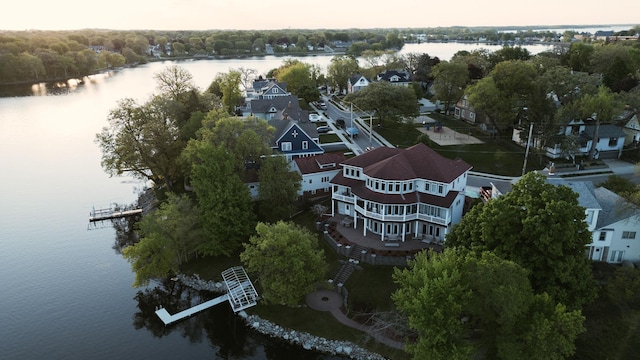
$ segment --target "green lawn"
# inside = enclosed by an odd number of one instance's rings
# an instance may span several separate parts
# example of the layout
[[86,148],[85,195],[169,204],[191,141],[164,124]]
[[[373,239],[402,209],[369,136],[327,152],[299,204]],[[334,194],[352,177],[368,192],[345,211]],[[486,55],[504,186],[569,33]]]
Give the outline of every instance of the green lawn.
[[320,143],[323,144],[329,143],[340,142],[341,140],[338,135],[334,134],[320,134],[319,137]]
[[[483,140],[484,144],[459,145],[441,146],[430,140],[428,145],[443,156],[452,159],[460,158],[473,166],[473,171],[509,176],[521,176],[524,163],[525,149],[513,143],[510,138],[492,139],[480,131],[473,125],[438,114],[433,114],[432,117],[440,121],[445,126],[462,133],[470,134]],[[416,128],[422,125],[406,124],[399,124],[391,122],[384,122],[383,127],[376,128],[377,132],[395,146],[403,148],[414,145],[418,142],[418,138],[422,133]],[[527,164],[527,171],[543,169],[548,159],[541,159],[530,152]]]

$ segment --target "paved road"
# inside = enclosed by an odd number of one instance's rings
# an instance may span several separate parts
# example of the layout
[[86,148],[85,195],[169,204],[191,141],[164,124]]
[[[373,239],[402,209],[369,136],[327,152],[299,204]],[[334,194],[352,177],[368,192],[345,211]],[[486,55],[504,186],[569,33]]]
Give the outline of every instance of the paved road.
[[[351,110],[341,108],[330,102],[328,98],[324,97],[327,108],[326,110],[320,110],[325,112],[329,124],[336,128],[336,133],[340,133],[341,137],[345,138],[345,142],[350,145],[355,154],[359,154],[365,151],[369,147],[391,146],[386,143],[383,144],[376,136],[375,132],[370,132],[369,123],[370,119],[360,119],[354,111],[353,118],[350,111]],[[344,119],[346,127],[355,127],[358,129],[359,135],[352,139],[344,130],[340,130],[336,123],[337,119]]]

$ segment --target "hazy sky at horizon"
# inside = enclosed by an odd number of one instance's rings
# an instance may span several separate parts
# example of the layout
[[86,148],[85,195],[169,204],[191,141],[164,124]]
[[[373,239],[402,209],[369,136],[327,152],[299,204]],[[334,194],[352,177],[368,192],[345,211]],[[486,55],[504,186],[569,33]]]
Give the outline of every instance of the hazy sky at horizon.
[[423,0],[401,0],[380,2],[369,0],[327,0],[317,1],[283,0],[113,0],[101,2],[74,0],[35,0],[31,1],[14,1],[0,13],[0,30],[71,30],[91,28],[123,30],[147,29],[154,30],[190,30],[229,29],[246,30],[302,29],[393,28],[411,27],[418,28],[460,26],[533,26],[625,24],[640,24],[640,1],[630,1],[623,5],[607,6],[600,1],[592,0],[540,0],[525,4],[504,0],[491,0],[487,1],[469,0],[430,2]]

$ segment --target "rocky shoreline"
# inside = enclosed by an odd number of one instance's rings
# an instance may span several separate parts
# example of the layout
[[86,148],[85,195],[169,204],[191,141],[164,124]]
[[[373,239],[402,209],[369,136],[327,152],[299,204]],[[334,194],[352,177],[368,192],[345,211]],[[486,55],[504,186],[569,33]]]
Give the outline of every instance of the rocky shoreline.
[[[260,333],[274,338],[278,338],[291,344],[300,346],[307,350],[320,352],[325,354],[346,356],[355,360],[384,360],[386,358],[376,353],[371,352],[357,345],[347,341],[331,340],[315,336],[307,333],[285,328],[254,315],[248,315],[243,310],[240,314],[247,326]],[[218,293],[224,293],[226,290],[224,282],[217,282],[200,279],[198,275],[189,276],[180,274],[175,278],[184,285],[199,291],[203,290]]]

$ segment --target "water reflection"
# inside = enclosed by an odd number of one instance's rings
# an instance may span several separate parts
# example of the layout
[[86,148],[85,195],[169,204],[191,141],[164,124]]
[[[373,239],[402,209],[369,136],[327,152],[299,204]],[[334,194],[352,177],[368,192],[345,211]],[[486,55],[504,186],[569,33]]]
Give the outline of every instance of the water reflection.
[[166,279],[155,283],[155,286],[138,292],[135,297],[138,303],[138,310],[133,317],[133,325],[136,330],[146,329],[156,338],[162,338],[174,332],[178,332],[191,343],[201,343],[206,340],[210,345],[216,349],[217,355],[223,358],[241,358],[246,356],[253,358],[258,348],[258,343],[251,341],[247,335],[249,331],[245,325],[243,320],[234,314],[230,307],[225,303],[209,308],[199,315],[182,320],[167,326],[155,314],[156,308],[163,307],[173,314],[212,299],[220,295],[205,291],[197,291],[177,281]]

